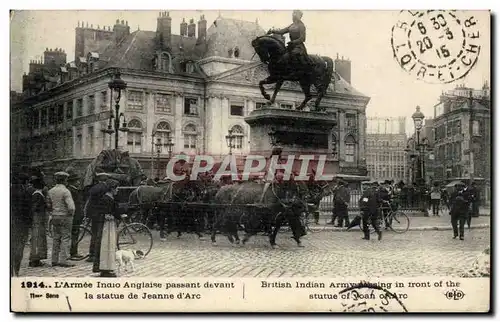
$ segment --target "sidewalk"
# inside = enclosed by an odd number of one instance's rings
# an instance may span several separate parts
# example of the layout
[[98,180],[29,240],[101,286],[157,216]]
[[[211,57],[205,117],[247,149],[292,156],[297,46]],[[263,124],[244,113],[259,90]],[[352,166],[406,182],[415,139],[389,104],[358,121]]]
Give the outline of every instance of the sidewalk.
[[[424,212],[420,211],[407,210],[403,210],[407,215],[411,215],[413,217],[425,217],[425,216]],[[491,211],[490,207],[480,207],[479,210],[479,215],[480,217],[489,216],[491,215]],[[431,214],[433,210],[429,210],[428,213]],[[448,215],[448,212],[446,212],[445,215]]]
[[[410,223],[409,231],[447,230],[452,230],[450,219],[450,215],[444,215],[439,217],[433,216],[434,217],[414,216],[409,215]],[[345,231],[345,228],[338,228],[331,225],[325,225],[331,219],[321,215],[318,226],[315,223],[309,224],[309,228],[314,231],[328,230],[331,231]],[[490,216],[481,216],[476,218],[472,218],[471,229],[490,228]],[[351,229],[353,231],[359,231],[359,226]],[[350,214],[348,219],[352,220],[355,216]]]

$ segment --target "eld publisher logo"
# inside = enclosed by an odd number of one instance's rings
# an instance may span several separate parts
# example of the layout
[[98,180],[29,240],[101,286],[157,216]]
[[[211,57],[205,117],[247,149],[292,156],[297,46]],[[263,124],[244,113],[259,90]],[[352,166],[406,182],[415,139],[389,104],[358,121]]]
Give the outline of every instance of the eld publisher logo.
[[452,289],[454,290],[449,290],[444,293],[446,298],[450,300],[460,300],[464,298],[465,294],[464,292],[458,289]]

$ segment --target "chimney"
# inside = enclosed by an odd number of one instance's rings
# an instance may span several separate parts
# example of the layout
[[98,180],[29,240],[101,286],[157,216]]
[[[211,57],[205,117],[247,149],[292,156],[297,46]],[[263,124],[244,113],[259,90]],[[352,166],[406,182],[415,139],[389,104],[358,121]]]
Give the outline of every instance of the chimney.
[[194,19],[190,19],[190,22],[188,26],[188,37],[195,37],[196,35],[196,24],[194,23]]
[[159,16],[157,19],[157,38],[159,42],[160,46],[162,50],[166,50],[170,48],[171,46],[171,22],[172,20],[170,16],[169,17],[169,12],[163,11],[165,12],[160,12]]
[[200,42],[204,42],[206,39],[207,26],[207,22],[204,15],[201,15],[200,19],[198,22],[198,41]]
[[54,64],[58,66],[63,66],[66,64],[67,60],[67,56],[65,52],[61,49],[59,48],[51,49],[53,48],[49,49],[44,50],[44,63],[47,64]]
[[343,58],[343,55],[341,59],[338,58],[338,53],[334,63],[335,67],[335,71],[346,81],[350,84],[351,84],[351,61]]
[[127,23],[127,26],[123,20],[121,22],[117,19],[113,29],[115,40],[116,43],[120,42],[121,40],[130,34],[130,28]]
[[180,35],[183,36],[187,36],[187,32],[188,26],[187,21],[186,23],[184,18],[183,17],[182,23],[180,25]]

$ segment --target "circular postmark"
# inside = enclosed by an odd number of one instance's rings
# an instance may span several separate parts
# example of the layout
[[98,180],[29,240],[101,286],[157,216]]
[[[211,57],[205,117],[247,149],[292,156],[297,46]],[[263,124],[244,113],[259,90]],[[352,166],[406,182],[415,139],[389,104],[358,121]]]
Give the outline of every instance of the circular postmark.
[[391,43],[394,57],[402,69],[421,80],[430,83],[450,83],[466,76],[478,61],[481,47],[478,19],[471,14],[466,14],[456,11],[439,10],[413,11],[401,11],[399,20],[392,28]]
[[343,312],[364,312],[368,313],[383,312],[408,312],[408,311],[402,301],[407,298],[407,294],[399,294],[391,292],[384,288],[376,284],[363,281],[355,285],[353,285],[340,291],[338,296],[341,300]]

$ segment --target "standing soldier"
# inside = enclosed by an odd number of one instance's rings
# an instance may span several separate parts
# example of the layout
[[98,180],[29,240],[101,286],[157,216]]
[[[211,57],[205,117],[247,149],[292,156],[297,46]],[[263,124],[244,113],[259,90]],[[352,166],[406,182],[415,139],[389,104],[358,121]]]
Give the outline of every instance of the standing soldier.
[[83,191],[79,187],[79,181],[80,179],[76,172],[74,168],[68,167],[65,172],[69,174],[68,181],[68,189],[71,193],[75,206],[75,213],[73,217],[73,222],[71,234],[71,240],[70,253],[71,259],[80,260],[83,256],[78,254],[78,246],[79,228],[82,223],[83,219],[83,206],[84,208],[83,199]]
[[338,227],[342,228],[345,220],[345,227],[349,227],[348,207],[350,199],[350,193],[347,184],[344,180],[340,180],[339,183],[340,186],[335,194],[334,201],[335,215],[339,217],[338,222]]
[[73,267],[74,265],[67,262],[69,255],[71,235],[73,220],[73,216],[75,212],[75,207],[73,199],[70,192],[66,187],[69,174],[65,172],[56,172],[55,177],[56,185],[48,191],[49,208],[52,212],[53,237],[52,260],[52,266]]
[[362,217],[364,237],[361,239],[370,240],[370,235],[369,228],[370,222],[378,235],[378,240],[382,240],[382,233],[380,229],[380,225],[378,207],[379,209],[378,196],[378,191],[377,189],[378,183],[370,183],[368,188],[364,191],[359,201],[360,209],[362,213]]
[[464,240],[464,229],[466,218],[468,214],[469,201],[467,199],[468,197],[465,192],[465,183],[460,182],[455,185],[455,191],[451,195],[450,201],[451,205],[450,216],[451,214],[451,222],[453,229],[454,234],[453,239],[456,239],[460,235],[460,240]]
[[468,188],[468,195],[469,193],[471,203],[470,204],[470,209],[469,214],[467,218],[467,225],[470,230],[471,225],[471,221],[472,217],[478,217],[479,215],[479,190],[476,185],[476,184],[473,180],[472,182]]
[[435,182],[431,191],[430,195],[432,208],[432,212],[434,216],[439,216],[439,209],[441,198],[441,193],[440,189],[439,184],[438,182]]

